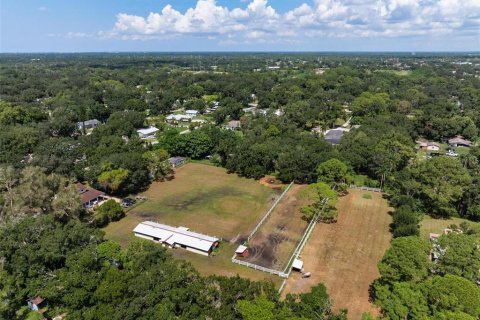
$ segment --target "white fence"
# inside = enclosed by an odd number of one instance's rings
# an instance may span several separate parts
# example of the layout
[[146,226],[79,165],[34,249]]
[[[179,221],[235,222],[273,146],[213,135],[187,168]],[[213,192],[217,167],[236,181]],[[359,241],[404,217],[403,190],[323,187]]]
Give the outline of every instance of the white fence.
[[232,257],[232,262],[252,268],[256,270],[258,270],[269,273],[278,275],[279,276],[284,278],[288,278],[289,274],[284,273],[284,272],[272,269],[271,269],[261,266],[251,263],[244,261],[239,260],[234,257]]
[[253,235],[257,232],[260,227],[265,221],[278,204],[294,183],[293,180],[286,188],[281,195],[277,198],[273,204],[261,220],[252,231],[249,236],[248,235],[247,241],[249,241]]
[[377,188],[362,186],[350,185],[350,188],[353,189],[357,189],[369,191],[374,192],[382,192],[382,190],[381,188]]

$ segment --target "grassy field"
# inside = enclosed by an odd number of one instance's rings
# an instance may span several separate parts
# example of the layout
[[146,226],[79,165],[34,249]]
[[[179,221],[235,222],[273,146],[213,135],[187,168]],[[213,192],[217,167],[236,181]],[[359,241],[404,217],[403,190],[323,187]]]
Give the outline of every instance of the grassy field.
[[149,189],[143,194],[147,200],[128,212],[124,219],[110,224],[105,228],[106,237],[125,245],[134,237],[132,230],[140,222],[149,220],[174,226],[185,226],[196,232],[223,238],[219,254],[210,258],[178,249],[171,252],[176,257],[188,260],[203,274],[239,275],[255,280],[272,280],[278,284],[278,277],[238,265],[233,264],[230,260],[240,240],[247,236],[272,204],[281,191],[271,189],[262,185],[257,181],[249,179],[241,178],[234,174],[227,174],[225,169],[213,166],[196,163],[188,163],[176,171],[174,179],[170,181],[153,183]]
[[350,189],[348,195],[340,198],[337,206],[338,210],[338,222],[333,224],[318,224],[302,253],[301,258],[304,262],[304,271],[313,273],[310,278],[301,278],[299,273],[294,272],[287,281],[283,294],[306,292],[313,286],[321,282],[325,284],[332,299],[334,310],[348,308],[349,319],[361,319],[362,312],[371,312],[377,315],[378,311],[369,301],[369,286],[379,275],[377,264],[388,248],[391,237],[388,226],[391,222],[391,217],[388,213],[391,209],[381,193],[377,193]]
[[250,256],[245,260],[252,263],[275,270],[283,271],[286,267],[294,251],[302,237],[308,224],[302,217],[300,208],[308,204],[308,199],[301,195],[306,185],[293,185],[289,190],[264,223],[249,241],[249,246]]
[[468,223],[472,225],[480,225],[480,223],[470,221],[466,219],[460,218],[456,218],[456,217],[448,219],[436,219],[429,216],[425,216],[420,224],[420,232],[422,238],[428,239],[430,233],[435,233],[442,234],[445,228],[447,228],[451,225],[454,224],[458,226],[463,222]]

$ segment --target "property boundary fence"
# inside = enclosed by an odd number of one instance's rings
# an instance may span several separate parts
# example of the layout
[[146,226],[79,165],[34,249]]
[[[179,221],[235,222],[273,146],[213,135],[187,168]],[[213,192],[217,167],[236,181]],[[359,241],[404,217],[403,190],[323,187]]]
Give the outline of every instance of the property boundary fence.
[[255,264],[244,261],[239,260],[235,258],[235,254],[232,258],[232,262],[235,263],[249,267],[254,269],[273,274],[277,275],[283,278],[288,278],[289,274],[290,273],[287,274],[281,271],[268,268]]
[[284,196],[288,191],[294,183],[294,181],[292,181],[286,188],[281,195],[277,198],[273,204],[264,216],[252,231],[248,237],[247,240],[248,242],[252,237],[258,230],[260,227],[265,221],[273,211],[281,200],[282,200]]
[[382,189],[381,188],[377,188],[362,186],[350,185],[350,188],[353,189],[357,189],[369,191],[376,192],[382,192]]

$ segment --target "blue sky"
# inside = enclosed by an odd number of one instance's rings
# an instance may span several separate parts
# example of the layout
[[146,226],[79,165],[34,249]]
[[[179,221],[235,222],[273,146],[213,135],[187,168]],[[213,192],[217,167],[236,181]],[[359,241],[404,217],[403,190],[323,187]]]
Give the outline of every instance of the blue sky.
[[77,1],[57,0],[0,0],[0,52],[70,52],[113,51],[480,51],[480,0],[474,0],[257,0],[81,0]]

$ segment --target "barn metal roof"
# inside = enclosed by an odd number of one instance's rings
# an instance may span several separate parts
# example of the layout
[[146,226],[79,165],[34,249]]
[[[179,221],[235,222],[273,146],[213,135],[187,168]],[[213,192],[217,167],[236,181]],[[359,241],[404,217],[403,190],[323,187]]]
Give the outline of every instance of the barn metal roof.
[[174,227],[149,221],[145,221],[137,225],[133,231],[141,234],[157,238],[162,242],[165,242],[170,245],[178,244],[205,251],[209,251],[213,244],[220,239],[213,237],[190,231],[183,227]]

